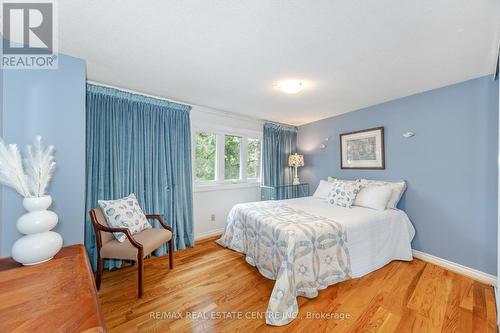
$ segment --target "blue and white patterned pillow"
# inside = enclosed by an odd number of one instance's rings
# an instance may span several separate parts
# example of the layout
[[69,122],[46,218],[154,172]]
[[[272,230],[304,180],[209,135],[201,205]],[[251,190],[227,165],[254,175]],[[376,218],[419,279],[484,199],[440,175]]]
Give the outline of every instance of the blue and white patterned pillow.
[[361,186],[360,181],[342,181],[336,180],[332,182],[332,186],[331,190],[326,199],[328,203],[342,207],[349,208],[351,207],[356,197],[360,190]]
[[[139,205],[135,195],[132,193],[127,197],[115,200],[98,200],[98,203],[110,227],[121,228],[128,228],[132,235],[139,233],[143,230],[148,229],[152,227]],[[127,238],[125,234],[120,232],[112,233],[119,242],[124,242]]]

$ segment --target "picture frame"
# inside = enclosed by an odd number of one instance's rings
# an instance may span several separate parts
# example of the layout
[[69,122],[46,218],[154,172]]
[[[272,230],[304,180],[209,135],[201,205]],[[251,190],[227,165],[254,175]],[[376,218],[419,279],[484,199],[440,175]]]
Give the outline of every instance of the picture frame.
[[377,127],[358,131],[340,134],[340,157],[341,169],[385,169],[385,158],[384,135],[384,127]]

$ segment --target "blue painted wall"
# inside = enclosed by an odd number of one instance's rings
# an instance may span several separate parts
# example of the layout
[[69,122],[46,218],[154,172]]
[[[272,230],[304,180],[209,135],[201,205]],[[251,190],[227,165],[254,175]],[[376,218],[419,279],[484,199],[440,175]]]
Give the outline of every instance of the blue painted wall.
[[[373,106],[298,127],[298,150],[305,155],[305,167],[300,169],[301,180],[310,183],[313,190],[321,179],[331,176],[351,179],[362,178],[396,180],[405,179],[408,183],[408,188],[399,206],[407,212],[416,229],[416,236],[412,244],[413,248],[448,260],[492,274],[496,274],[497,266],[497,173],[498,151],[498,81],[493,81],[491,75]],[[339,155],[339,134],[379,126],[385,126],[386,170],[341,170]],[[403,138],[402,133],[409,130],[415,132],[416,136],[410,139]],[[322,150],[318,147],[325,137],[330,137],[326,149]]]
[[[55,155],[57,167],[49,192],[52,196],[54,203],[51,208],[59,215],[59,223],[54,230],[62,234],[65,244],[83,243],[84,231],[85,173],[85,85],[86,81],[85,64],[83,60],[59,54],[59,68],[55,70],[3,70],[3,79],[2,129],[4,139],[10,143],[16,143],[23,146],[34,142],[35,135],[42,135],[46,143],[54,145],[56,149]],[[20,235],[15,228],[16,219],[24,213],[21,196],[9,188],[2,187],[0,222],[2,224],[0,256],[10,255],[11,246]]]

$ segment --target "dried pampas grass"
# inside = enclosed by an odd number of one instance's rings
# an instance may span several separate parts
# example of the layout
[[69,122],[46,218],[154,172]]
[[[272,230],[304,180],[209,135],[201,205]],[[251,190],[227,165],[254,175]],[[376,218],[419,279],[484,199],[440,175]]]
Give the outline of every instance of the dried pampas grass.
[[13,144],[6,144],[0,137],[0,184],[8,186],[12,188],[24,197],[40,197],[45,195],[56,165],[54,158],[54,146],[45,147],[41,137],[37,135],[34,147],[28,145],[26,150],[27,154],[23,164],[21,153],[17,145]]

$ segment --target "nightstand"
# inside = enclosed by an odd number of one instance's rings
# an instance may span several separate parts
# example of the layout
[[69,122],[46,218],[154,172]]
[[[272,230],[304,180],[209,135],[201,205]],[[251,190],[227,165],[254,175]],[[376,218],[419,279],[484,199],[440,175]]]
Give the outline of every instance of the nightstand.
[[295,185],[290,184],[286,185],[266,186],[261,186],[261,201],[270,200],[280,200],[296,198],[304,197],[309,196],[309,183],[303,183]]

